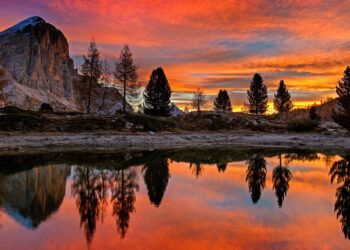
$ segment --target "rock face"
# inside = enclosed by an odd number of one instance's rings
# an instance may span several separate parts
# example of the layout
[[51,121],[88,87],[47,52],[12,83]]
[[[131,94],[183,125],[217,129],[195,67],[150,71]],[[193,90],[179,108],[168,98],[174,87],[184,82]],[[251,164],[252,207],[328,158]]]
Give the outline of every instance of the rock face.
[[56,109],[63,110],[75,110],[73,87],[73,79],[77,73],[74,69],[73,61],[69,56],[69,49],[67,40],[61,31],[56,28],[39,17],[31,17],[0,33],[0,64],[6,71],[9,84],[5,89],[6,104],[14,105],[28,109],[35,109],[44,102],[50,102]]

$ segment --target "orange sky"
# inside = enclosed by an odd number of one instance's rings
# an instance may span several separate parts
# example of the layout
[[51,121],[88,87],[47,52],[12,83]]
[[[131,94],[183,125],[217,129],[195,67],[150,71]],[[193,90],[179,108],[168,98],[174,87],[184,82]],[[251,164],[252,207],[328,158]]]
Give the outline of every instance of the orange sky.
[[261,73],[270,90],[270,101],[280,79],[284,79],[290,89],[296,106],[302,106],[335,95],[334,88],[350,60],[350,2],[335,0],[331,1],[311,0],[277,0],[273,1],[253,0],[244,1],[236,0],[209,1],[199,0],[147,1],[77,0],[73,1],[63,0],[42,1],[34,0],[0,0],[0,31],[30,16],[39,15],[62,30],[69,40],[71,55],[78,66],[91,38],[94,37],[104,57],[111,61],[116,59],[123,44],[129,43],[139,68],[141,82],[147,82],[152,69],[160,65],[164,68],[173,90],[173,100],[183,107],[190,100],[192,91],[198,87],[204,88],[207,94],[215,95],[220,88],[228,88],[234,106],[237,111],[246,99],[246,90],[255,71]]

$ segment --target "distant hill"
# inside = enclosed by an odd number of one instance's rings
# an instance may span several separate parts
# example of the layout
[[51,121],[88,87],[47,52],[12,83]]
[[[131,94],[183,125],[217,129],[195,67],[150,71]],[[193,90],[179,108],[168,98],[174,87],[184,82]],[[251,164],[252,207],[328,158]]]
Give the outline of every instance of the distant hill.
[[[322,120],[327,121],[332,121],[331,115],[332,113],[333,108],[336,106],[337,100],[338,99],[331,99],[319,105],[317,105],[317,113],[321,118]],[[300,109],[296,109],[288,113],[288,119],[300,119],[307,118],[309,115],[309,109],[307,108],[304,108]]]

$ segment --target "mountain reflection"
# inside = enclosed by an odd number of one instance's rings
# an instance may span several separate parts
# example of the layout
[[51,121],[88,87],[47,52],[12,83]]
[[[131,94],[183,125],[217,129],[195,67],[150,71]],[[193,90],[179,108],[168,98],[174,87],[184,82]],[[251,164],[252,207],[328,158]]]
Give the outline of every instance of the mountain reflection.
[[53,166],[37,167],[30,170],[7,175],[8,174],[0,174],[0,203],[8,214],[20,224],[28,228],[35,228],[37,227],[58,209],[62,202],[65,194],[66,180],[70,173],[70,167],[66,165],[51,165]]
[[262,190],[265,188],[266,184],[266,176],[267,172],[266,165],[266,160],[262,157],[258,155],[255,155],[247,161],[248,165],[246,173],[247,173],[246,178],[246,182],[248,183],[249,191],[252,201],[254,204],[258,202],[261,196]]
[[350,240],[350,153],[341,160],[334,163],[331,168],[329,172],[331,179],[331,183],[336,182],[338,186],[336,192],[336,200],[334,208],[335,213],[341,224],[342,230],[346,238]]
[[289,190],[289,182],[292,178],[292,174],[288,168],[282,166],[282,157],[283,156],[279,155],[279,166],[278,166],[273,170],[272,174],[273,188],[275,192],[277,199],[279,207],[282,207],[284,199],[287,194],[288,188]]
[[144,178],[144,181],[147,187],[149,200],[156,207],[160,206],[162,200],[170,177],[169,171],[168,160],[167,158],[158,158],[148,162],[143,166],[142,170]]

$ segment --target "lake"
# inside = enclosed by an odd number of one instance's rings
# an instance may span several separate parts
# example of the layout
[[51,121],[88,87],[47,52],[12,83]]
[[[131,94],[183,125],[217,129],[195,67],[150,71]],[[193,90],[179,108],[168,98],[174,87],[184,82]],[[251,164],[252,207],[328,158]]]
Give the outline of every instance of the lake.
[[245,148],[187,149],[180,150],[113,152],[72,152],[0,156],[0,249],[154,249],[350,249],[350,155],[340,153],[331,155],[307,150],[257,149]]

